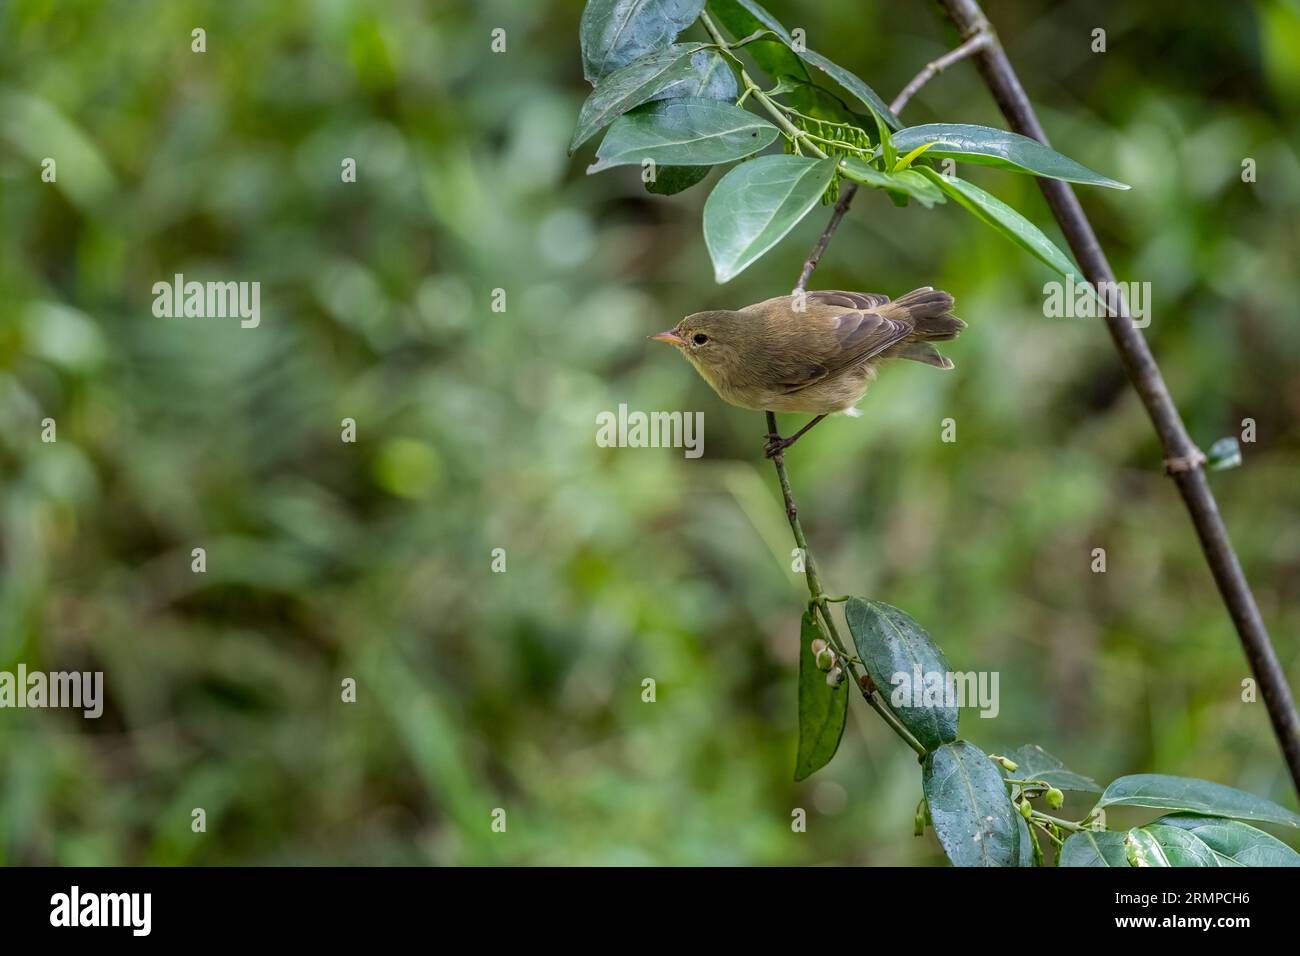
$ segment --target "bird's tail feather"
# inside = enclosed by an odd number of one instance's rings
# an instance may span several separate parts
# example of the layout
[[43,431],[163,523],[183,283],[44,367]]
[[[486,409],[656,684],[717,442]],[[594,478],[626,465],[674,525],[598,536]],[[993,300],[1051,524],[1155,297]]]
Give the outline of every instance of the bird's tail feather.
[[950,294],[927,286],[910,292],[893,301],[890,305],[905,310],[915,330],[909,341],[916,342],[954,339],[967,324],[950,313],[955,301]]

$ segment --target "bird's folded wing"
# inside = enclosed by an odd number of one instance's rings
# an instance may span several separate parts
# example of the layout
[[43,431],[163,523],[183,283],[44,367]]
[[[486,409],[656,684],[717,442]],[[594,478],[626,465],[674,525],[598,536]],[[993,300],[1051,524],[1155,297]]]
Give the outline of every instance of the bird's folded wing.
[[836,317],[833,337],[836,347],[835,354],[827,358],[828,371],[833,373],[867,361],[907,338],[915,330],[911,324],[884,316],[877,312],[847,312]]
[[878,293],[863,293],[834,290],[819,290],[806,293],[807,301],[817,304],[835,306],[849,309],[870,311],[889,302],[891,297]]

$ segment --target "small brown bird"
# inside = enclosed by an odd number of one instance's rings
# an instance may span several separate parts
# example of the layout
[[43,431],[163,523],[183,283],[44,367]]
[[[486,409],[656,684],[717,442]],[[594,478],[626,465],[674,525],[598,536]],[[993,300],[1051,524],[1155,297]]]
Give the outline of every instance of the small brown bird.
[[930,343],[954,338],[967,324],[949,313],[955,300],[948,293],[924,287],[893,301],[883,294],[836,291],[818,291],[772,298],[736,311],[714,310],[689,315],[668,331],[650,337],[676,346],[722,399],[739,407],[772,412],[805,412],[817,416],[792,436],[770,440],[765,451],[769,458],[781,453],[827,415],[837,411],[851,414],[873,380],[879,361],[901,357],[948,370],[954,365]]

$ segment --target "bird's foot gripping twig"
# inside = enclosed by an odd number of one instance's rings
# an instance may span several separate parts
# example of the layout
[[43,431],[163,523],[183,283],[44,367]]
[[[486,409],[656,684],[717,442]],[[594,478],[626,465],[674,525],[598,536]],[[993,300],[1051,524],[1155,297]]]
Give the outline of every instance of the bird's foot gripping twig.
[[766,436],[767,440],[764,450],[765,458],[773,459],[780,455],[813,427],[825,419],[826,414],[820,414],[813,419],[788,438],[782,438],[775,432],[775,428]]
[[778,437],[765,436],[766,440],[764,448],[764,454],[766,458],[773,459],[779,456],[783,456],[785,449],[794,443],[794,438],[787,439]]

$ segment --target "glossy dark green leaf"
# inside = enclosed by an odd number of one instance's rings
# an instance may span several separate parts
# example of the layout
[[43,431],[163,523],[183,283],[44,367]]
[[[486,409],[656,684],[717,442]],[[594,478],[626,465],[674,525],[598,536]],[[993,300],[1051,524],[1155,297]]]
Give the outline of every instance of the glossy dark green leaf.
[[[736,36],[745,36],[757,29],[771,30],[801,60],[826,74],[855,96],[871,111],[879,115],[893,129],[899,129],[903,126],[886,103],[859,77],[820,54],[808,49],[796,50],[793,36],[774,16],[754,0],[732,0],[725,2],[710,0],[710,7]],[[763,64],[755,52],[755,59],[773,76],[790,73],[789,69],[773,71]],[[747,17],[735,11],[737,6]]]
[[716,50],[704,49],[692,54],[690,60],[690,76],[667,87],[655,96],[656,100],[684,97],[699,97],[734,102],[739,92],[735,74],[730,65]]
[[646,191],[659,195],[674,195],[697,184],[707,177],[712,167],[708,166],[661,166],[657,168],[655,178],[644,183]]
[[697,19],[704,6],[704,0],[588,0],[580,20],[579,35],[585,78],[594,84],[647,53],[659,50],[673,42],[679,33]]
[[589,174],[617,165],[641,165],[645,160],[680,166],[707,166],[730,162],[749,156],[771,144],[780,135],[777,128],[754,114],[726,102],[695,97],[654,102],[646,105],[616,120],[598,149],[596,163],[588,168]]
[[788,105],[808,116],[829,121],[856,125],[870,132],[874,124],[872,119],[855,113],[835,94],[814,84],[804,60],[833,78],[871,111],[878,111],[890,125],[896,128],[901,124],[880,97],[861,79],[813,51],[795,51],[793,36],[777,19],[753,0],[709,0],[709,11],[735,37],[747,36],[759,30],[769,31],[780,39],[753,41],[744,48],[768,75],[778,81],[776,90],[787,97]]
[[842,87],[851,93],[871,111],[877,115],[893,130],[902,129],[902,123],[878,94],[860,78],[853,73],[814,51],[807,49],[802,51],[796,51],[802,60],[831,77]]
[[914,198],[927,208],[946,202],[945,193],[927,178],[915,170],[910,169],[891,173],[882,172],[858,157],[846,157],[840,160],[840,171],[847,178],[870,187],[884,189],[895,195]]
[[1101,793],[1101,788],[1094,780],[1066,769],[1061,761],[1038,746],[1029,744],[1005,755],[1018,765],[1018,769],[1009,775],[1014,778],[1024,780],[1041,780],[1062,791],[1073,791]]
[[[1131,851],[1136,847],[1136,851],[1129,854],[1130,865],[1141,865],[1181,867],[1209,867],[1216,868],[1220,865],[1217,855],[1193,833],[1185,829],[1155,823],[1131,830],[1126,837],[1126,844]],[[1138,838],[1138,834],[1146,834],[1159,850],[1159,855],[1163,857],[1164,864],[1154,861],[1155,851],[1148,841]]]
[[744,9],[757,25],[750,30],[746,31],[746,35],[758,29],[765,29],[777,34],[787,46],[793,46],[793,38],[789,31],[769,12],[755,0],[736,0],[738,6]]
[[1286,844],[1259,829],[1237,820],[1186,813],[1163,816],[1155,823],[1185,830],[1193,834],[1214,852],[1221,866],[1282,867],[1300,867],[1300,854]]
[[1300,816],[1268,800],[1240,790],[1204,780],[1155,774],[1140,774],[1120,778],[1108,785],[1097,805],[1102,808],[1114,805],[1140,806],[1163,809],[1193,811],[1214,816],[1274,823],[1300,828]]
[[[690,79],[681,81],[662,92],[655,98],[667,98],[671,95],[698,96],[731,102],[738,96],[738,87],[732,67],[716,50],[701,50],[692,55],[691,63],[694,74]],[[708,167],[690,166],[677,167],[661,165],[657,168],[655,178],[644,183],[647,192],[663,195],[676,194],[702,181],[708,174]]]
[[799,725],[798,750],[794,780],[799,781],[805,779],[830,761],[838,748],[846,722],[849,680],[845,678],[836,689],[828,686],[826,673],[818,668],[810,646],[813,641],[821,637],[821,632],[810,612],[805,611],[801,624],[798,678],[798,703]]
[[996,230],[1063,276],[1080,276],[1079,270],[1064,253],[1036,226],[1015,210],[987,192],[970,183],[955,177],[945,177],[930,167],[916,166],[917,170],[979,219]]
[[[766,29],[778,34],[783,39],[759,40],[746,45],[744,49],[773,81],[783,76],[790,76],[805,80],[809,78],[806,67],[790,47],[791,40],[787,31],[764,10],[756,4],[746,4],[738,0],[708,0],[708,11],[734,40],[752,35],[756,31]],[[750,8],[755,8],[760,12],[757,16]]]
[[972,164],[994,166],[1019,172],[1071,182],[1117,189],[1129,189],[1128,185],[1097,173],[1035,140],[1012,132],[983,126],[963,124],[929,124],[902,129],[892,137],[900,153],[905,154],[922,145],[935,143],[924,155],[928,157],[950,157]]
[[1125,834],[1112,831],[1086,831],[1073,833],[1065,841],[1058,855],[1058,865],[1065,867],[1128,867],[1125,846]]
[[1011,802],[1000,772],[982,750],[965,741],[958,741],[941,747],[926,756],[923,766],[923,787],[935,832],[949,859],[956,866],[1016,866],[1020,860],[1020,831],[1017,821],[1023,821]]
[[729,281],[776,244],[818,203],[834,174],[835,160],[817,160],[791,155],[762,156],[735,167],[718,183],[706,202],[703,215],[704,235],[719,283]]
[[859,656],[885,702],[920,743],[931,750],[956,739],[958,722],[957,708],[946,692],[950,670],[943,653],[919,624],[903,611],[888,604],[854,597],[845,604],[845,616]]
[[699,77],[692,57],[703,47],[699,42],[675,45],[646,55],[603,79],[583,104],[569,149],[570,153],[601,129],[623,114],[646,102],[665,97],[678,84]]

